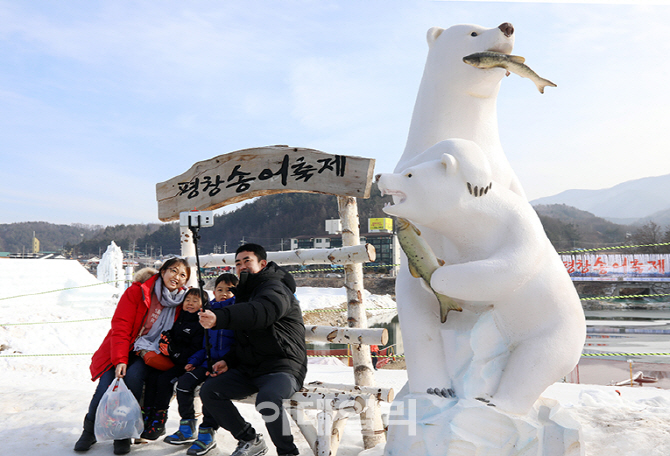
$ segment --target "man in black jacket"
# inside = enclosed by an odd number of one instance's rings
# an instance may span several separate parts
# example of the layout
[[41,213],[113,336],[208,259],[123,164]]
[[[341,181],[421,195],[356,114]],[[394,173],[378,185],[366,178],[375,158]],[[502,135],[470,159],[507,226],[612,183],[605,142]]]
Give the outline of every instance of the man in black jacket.
[[212,435],[219,426],[229,431],[240,442],[231,456],[255,456],[267,453],[268,449],[262,438],[240,414],[232,401],[257,393],[256,408],[263,415],[268,433],[280,456],[298,454],[282,402],[301,388],[307,371],[307,362],[304,325],[299,304],[294,294],[296,287],[292,276],[273,262],[268,262],[264,247],[256,244],[245,244],[236,250],[236,270],[240,280],[235,292],[236,303],[225,308],[201,312],[200,323],[206,328],[235,330],[235,343],[223,360],[213,364],[212,377],[203,384],[200,394],[202,400],[204,417],[197,440],[186,454],[203,455],[216,445]]

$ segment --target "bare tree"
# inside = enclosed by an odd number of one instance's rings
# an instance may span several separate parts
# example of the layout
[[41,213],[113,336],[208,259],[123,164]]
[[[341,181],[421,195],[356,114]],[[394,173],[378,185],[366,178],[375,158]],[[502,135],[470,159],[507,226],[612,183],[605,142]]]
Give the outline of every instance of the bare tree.
[[666,250],[662,248],[662,246],[655,245],[666,241],[663,240],[668,236],[668,231],[664,234],[661,227],[653,221],[650,221],[636,230],[630,238],[634,245],[644,246],[643,247],[639,247],[635,250],[641,253],[660,253]]

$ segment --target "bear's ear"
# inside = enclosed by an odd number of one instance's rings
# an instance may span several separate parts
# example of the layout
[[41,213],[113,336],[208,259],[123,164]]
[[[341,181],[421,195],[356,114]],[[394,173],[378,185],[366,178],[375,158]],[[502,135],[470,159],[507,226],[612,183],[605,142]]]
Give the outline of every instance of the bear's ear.
[[456,170],[457,162],[456,158],[453,155],[444,153],[442,157],[441,162],[445,165],[447,173],[452,173]]
[[435,26],[437,27],[435,27],[430,28],[427,32],[427,41],[429,46],[431,46],[436,39],[437,41],[437,39],[444,30],[443,28]]

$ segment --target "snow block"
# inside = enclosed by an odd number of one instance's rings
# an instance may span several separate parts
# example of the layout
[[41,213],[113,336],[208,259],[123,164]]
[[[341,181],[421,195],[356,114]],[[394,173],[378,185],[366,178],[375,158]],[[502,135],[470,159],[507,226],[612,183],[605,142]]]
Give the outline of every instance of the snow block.
[[540,397],[526,415],[511,414],[475,399],[451,400],[428,394],[407,394],[394,402],[389,418],[389,429],[387,443],[383,453],[377,448],[365,453],[366,456],[403,456],[408,455],[449,456],[585,456],[580,424],[556,400]]

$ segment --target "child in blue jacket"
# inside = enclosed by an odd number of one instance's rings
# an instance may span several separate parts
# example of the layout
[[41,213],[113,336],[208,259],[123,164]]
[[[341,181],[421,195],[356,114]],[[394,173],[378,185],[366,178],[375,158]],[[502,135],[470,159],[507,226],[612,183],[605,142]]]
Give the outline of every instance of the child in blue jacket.
[[[179,412],[181,417],[179,429],[173,434],[166,437],[164,441],[171,444],[180,445],[193,442],[197,438],[194,399],[196,387],[205,381],[209,367],[206,357],[206,350],[203,348],[190,357],[185,367],[186,373],[179,377],[177,381],[176,392]],[[215,280],[214,299],[210,302],[211,309],[218,309],[234,304],[235,298],[231,289],[237,285],[238,277],[231,273],[223,273]],[[211,346],[210,353],[212,364],[220,360],[228,352],[234,341],[234,331],[225,329],[215,330],[207,330]]]

